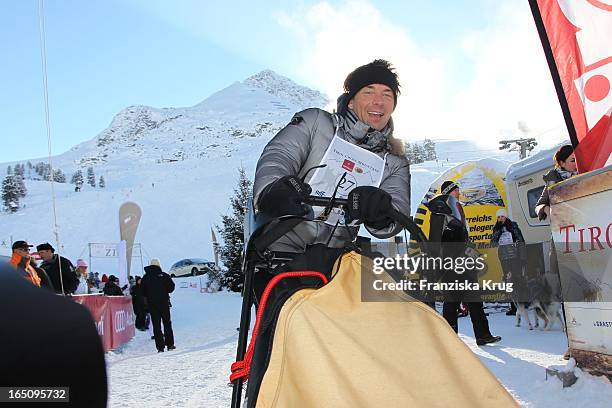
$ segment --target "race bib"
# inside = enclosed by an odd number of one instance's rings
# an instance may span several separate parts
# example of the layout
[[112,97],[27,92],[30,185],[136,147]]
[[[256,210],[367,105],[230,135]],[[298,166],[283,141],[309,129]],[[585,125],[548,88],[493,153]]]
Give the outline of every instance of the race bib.
[[513,240],[511,232],[505,231],[501,234],[499,241],[499,245],[508,245],[513,244]]
[[[327,166],[317,169],[309,183],[312,188],[312,194],[321,197],[330,197],[335,193],[336,198],[346,199],[351,190],[359,186],[372,186],[379,187],[382,180],[385,163],[385,159],[380,157],[376,154],[346,141],[334,135],[330,145],[324,155],[320,164]],[[324,207],[313,207],[315,218],[320,219],[331,225],[345,225],[343,211],[335,208],[328,214],[324,213]]]

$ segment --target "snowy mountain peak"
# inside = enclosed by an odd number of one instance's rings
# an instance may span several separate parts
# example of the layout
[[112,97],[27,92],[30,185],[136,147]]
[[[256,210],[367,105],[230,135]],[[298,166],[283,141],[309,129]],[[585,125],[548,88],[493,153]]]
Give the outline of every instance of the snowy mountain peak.
[[[243,149],[251,150],[256,144],[259,148],[286,124],[295,112],[311,107],[324,107],[327,103],[327,98],[319,92],[297,84],[290,79],[269,70],[264,70],[241,82],[237,82],[213,94],[197,105],[185,108],[157,108],[140,105],[127,106],[115,115],[109,126],[92,139],[78,145],[56,158],[55,162],[69,172],[89,166],[97,167],[125,161],[147,163],[162,163],[209,157],[231,157]],[[245,139],[238,143],[237,139]]]
[[290,101],[295,104],[302,105],[310,103],[313,106],[325,106],[329,100],[319,92],[299,85],[288,78],[278,74],[271,70],[266,69],[242,81],[248,87],[258,88],[263,90],[269,94]]

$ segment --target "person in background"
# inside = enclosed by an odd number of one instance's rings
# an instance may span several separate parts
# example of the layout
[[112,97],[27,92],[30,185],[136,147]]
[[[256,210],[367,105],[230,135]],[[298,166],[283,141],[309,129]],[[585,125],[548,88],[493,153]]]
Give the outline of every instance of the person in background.
[[118,285],[119,280],[115,275],[111,275],[108,279],[108,281],[104,287],[103,291],[104,295],[109,296],[123,296],[123,294],[122,290]]
[[[164,352],[164,345],[169,350],[175,349],[174,338],[171,321],[169,294],[174,291],[175,285],[170,276],[161,270],[160,261],[156,258],[152,258],[149,266],[145,266],[145,275],[142,279],[142,290],[145,298],[145,302],[150,312],[153,325],[154,335],[156,346],[158,352]],[[164,327],[163,334],[161,327],[162,321]]]
[[541,221],[550,216],[550,201],[548,189],[552,185],[567,179],[577,174],[577,167],[576,160],[572,145],[564,145],[556,151],[553,158],[555,165],[556,166],[543,176],[545,187],[539,199],[536,204],[536,213]]
[[37,272],[30,264],[31,257],[29,252],[32,245],[30,245],[25,241],[15,241],[12,245],[12,255],[9,263],[14,266],[24,277],[24,278],[37,287],[41,287],[41,280]]
[[52,283],[56,293],[61,294],[73,294],[77,287],[78,287],[79,281],[75,273],[73,264],[66,258],[55,254],[55,249],[48,243],[43,243],[36,247],[39,254],[43,261],[40,267],[45,270]]
[[86,262],[82,259],[78,259],[77,264],[76,273],[79,280],[79,284],[74,294],[88,294],[89,292],[88,283],[87,285],[88,272],[87,270],[88,266]]
[[30,264],[36,271],[41,280],[41,288],[44,288],[52,292],[55,292],[53,285],[49,277],[45,271],[45,270],[39,267],[36,260],[32,255],[30,258]]
[[[488,320],[484,311],[483,302],[465,302],[468,309],[477,345],[480,346],[501,341],[501,336],[493,336],[490,331]],[[457,314],[461,301],[465,294],[457,292],[452,299],[445,300],[443,304],[443,316],[455,332],[458,332]],[[459,206],[460,189],[458,184],[449,180],[443,183],[441,187],[441,195],[448,195],[455,198]],[[469,244],[468,228],[466,224],[461,237],[457,237],[449,235],[445,238],[446,234],[451,231],[446,229],[443,235],[442,242],[465,242]],[[460,212],[463,213],[462,207]],[[465,254],[460,255],[465,257]]]
[[148,326],[146,323],[146,306],[144,300],[144,296],[142,288],[142,279],[140,276],[136,276],[135,280],[135,284],[130,288],[130,293],[132,297],[132,301],[134,313],[136,317],[135,322],[135,327],[139,330],[144,331],[148,330]]
[[[525,241],[521,231],[517,223],[510,220],[507,216],[506,210],[502,208],[497,211],[496,216],[496,223],[493,228],[491,243],[491,247],[498,247],[498,256],[503,272],[503,281],[508,282],[517,281],[522,275],[522,270],[526,263]],[[510,301],[510,309],[505,315],[515,315],[517,309],[513,301]]]
[[24,389],[24,387],[39,387],[47,389],[51,387],[69,387],[69,401],[47,404],[14,403],[0,404],[4,406],[48,406],[102,408],[106,407],[108,394],[105,358],[101,341],[91,314],[87,309],[77,303],[48,291],[39,289],[18,275],[12,267],[7,264],[0,263],[0,308],[3,312],[1,319],[2,347],[0,347],[0,384],[4,387]]
[[103,274],[101,280],[101,289],[103,289],[108,281],[108,276],[105,274]]
[[94,277],[93,279],[95,287],[99,289],[100,287],[100,280],[99,273],[97,272],[94,273]]
[[[540,220],[544,220],[551,215],[550,206],[549,189],[552,185],[577,175],[577,166],[574,151],[572,145],[564,145],[557,150],[553,157],[555,167],[543,176],[545,186],[539,199],[536,204],[535,210]],[[560,278],[554,241],[551,236],[551,245],[549,253],[549,257],[550,273],[544,275],[548,286],[552,289],[554,296],[561,301],[561,293]],[[568,344],[568,348],[562,357],[567,360],[570,358],[570,349]],[[562,309],[565,324],[566,320],[564,304],[562,302]]]

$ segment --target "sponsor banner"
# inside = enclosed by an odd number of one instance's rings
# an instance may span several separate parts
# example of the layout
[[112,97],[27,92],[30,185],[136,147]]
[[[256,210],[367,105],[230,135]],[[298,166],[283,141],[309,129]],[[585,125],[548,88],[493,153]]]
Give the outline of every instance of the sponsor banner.
[[477,251],[486,258],[487,268],[481,278],[498,281],[502,280],[502,271],[496,248],[491,247],[492,230],[496,222],[496,212],[500,209],[507,209],[506,190],[504,180],[505,173],[510,163],[505,161],[494,159],[482,159],[475,161],[468,161],[446,171],[433,182],[418,208],[415,217],[416,222],[427,236],[429,236],[431,213],[425,204],[439,194],[443,182],[449,180],[457,183],[460,189],[459,201],[462,203],[470,239],[475,246]]
[[71,298],[76,302],[81,304],[89,310],[92,316],[105,351],[113,349],[129,341],[135,335],[132,310],[131,297],[108,297],[100,295],[75,295]]
[[108,298],[100,295],[73,295],[72,298],[74,301],[83,305],[89,310],[92,316],[103,345],[104,350],[107,351],[111,349],[111,319]]
[[[572,349],[612,355],[612,261],[612,214],[609,209],[612,198],[612,166],[574,177],[550,188],[551,204],[551,227],[558,262],[562,296],[566,302],[566,313],[569,343]],[[583,363],[588,367],[588,362],[578,362]]]
[[596,304],[587,304],[580,302],[566,302],[565,307],[567,323],[568,336],[570,339],[570,347],[576,349],[606,354],[612,356],[612,314],[612,302],[600,302]]
[[[117,249],[118,243],[89,243],[90,253],[91,258],[117,258],[119,255]],[[133,247],[135,252],[140,252],[140,243],[136,243]]]
[[142,213],[141,208],[135,203],[131,202],[127,202],[122,204],[119,210],[120,232],[121,241],[125,241],[126,249],[125,255],[123,255],[127,261],[127,272],[126,276],[130,276],[132,255],[135,237]]
[[590,0],[531,0],[532,9],[535,1],[541,18],[541,24],[538,20],[538,12],[533,10],[537,25],[543,24],[546,33],[539,32],[544,37],[543,44],[549,43],[554,63],[549,62],[552,72],[558,72],[560,84],[556,84],[558,93],[563,93],[575,132],[575,139],[571,129],[572,142],[576,148],[576,155],[579,171],[584,172],[600,168],[610,163],[612,148],[612,122],[610,118],[612,110],[612,41],[612,6],[608,1]]
[[190,282],[184,281],[180,282],[178,288],[183,289],[198,289],[202,286],[201,281],[199,282]]
[[117,244],[115,243],[109,244],[111,243],[91,243],[90,246],[90,253],[91,257],[99,257],[101,258],[106,257],[113,258],[117,257]]
[[135,335],[134,318],[131,297],[127,296],[123,296],[119,297],[111,297],[107,298],[110,306],[111,322],[111,348],[114,349],[127,342]]

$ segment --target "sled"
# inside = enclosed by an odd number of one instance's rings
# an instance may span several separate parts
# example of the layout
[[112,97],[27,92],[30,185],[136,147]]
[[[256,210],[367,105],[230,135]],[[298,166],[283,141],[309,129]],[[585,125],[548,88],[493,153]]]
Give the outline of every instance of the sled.
[[[243,381],[248,379],[244,407],[412,407],[515,407],[519,405],[434,309],[400,291],[381,292],[375,301],[362,301],[362,289],[375,279],[394,282],[389,274],[375,275],[372,271],[372,261],[364,248],[355,247],[339,256],[330,270],[301,270],[283,271],[274,275],[263,291],[254,295],[254,276],[264,268],[293,261],[269,251],[267,247],[304,219],[297,217],[284,217],[274,220],[256,219],[249,215],[245,229],[245,246],[243,268],[245,279],[241,321],[236,363],[232,365],[231,380],[233,384],[232,407],[240,407]],[[427,240],[411,218],[395,212],[390,216],[409,231],[412,237],[427,251]],[[257,316],[248,350],[246,346],[252,304],[257,303]],[[309,203],[313,205],[342,206],[347,202],[312,197]]]

